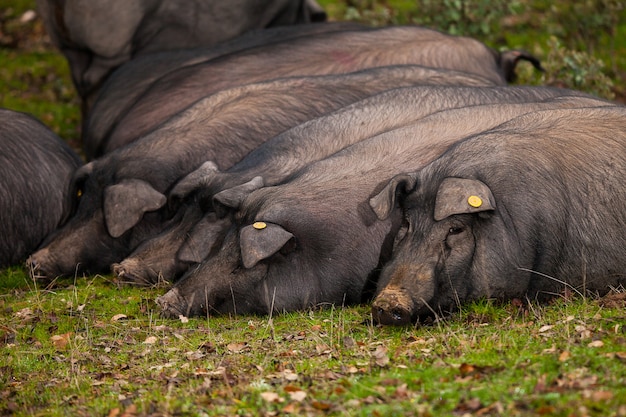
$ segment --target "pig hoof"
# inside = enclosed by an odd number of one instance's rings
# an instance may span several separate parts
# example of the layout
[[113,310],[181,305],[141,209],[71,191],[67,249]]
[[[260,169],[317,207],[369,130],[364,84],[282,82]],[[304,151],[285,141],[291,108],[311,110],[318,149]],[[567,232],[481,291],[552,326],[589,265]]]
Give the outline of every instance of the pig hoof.
[[381,302],[376,304],[372,307],[372,314],[375,321],[380,324],[385,325],[406,325],[411,323],[412,315],[410,311],[399,306],[391,306]]
[[187,308],[187,303],[183,297],[181,297],[177,289],[175,287],[162,296],[156,299],[156,303],[161,307],[162,311],[162,315],[168,318],[177,318],[182,315],[187,316],[188,315]]

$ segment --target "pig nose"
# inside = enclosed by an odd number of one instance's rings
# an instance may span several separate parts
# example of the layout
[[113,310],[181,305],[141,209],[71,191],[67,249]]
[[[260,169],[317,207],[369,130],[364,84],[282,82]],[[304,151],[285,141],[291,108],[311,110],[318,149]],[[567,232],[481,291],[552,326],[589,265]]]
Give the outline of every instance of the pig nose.
[[31,255],[26,261],[25,265],[27,269],[31,272],[31,275],[39,271],[40,267],[40,263],[35,257]]
[[393,307],[389,306],[384,307],[379,305],[374,305],[372,308],[372,314],[376,322],[383,325],[407,325],[411,323],[412,316],[411,312],[404,308],[397,306]]

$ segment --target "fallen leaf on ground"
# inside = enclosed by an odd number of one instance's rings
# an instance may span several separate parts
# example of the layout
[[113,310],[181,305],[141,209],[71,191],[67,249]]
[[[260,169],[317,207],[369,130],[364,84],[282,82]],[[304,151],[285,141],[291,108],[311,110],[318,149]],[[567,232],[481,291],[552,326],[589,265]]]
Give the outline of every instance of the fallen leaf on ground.
[[264,392],[260,394],[260,395],[263,400],[267,402],[282,402],[283,400],[277,393],[273,392]]
[[239,353],[247,349],[249,347],[248,346],[246,342],[241,342],[237,343],[231,343],[227,345],[228,352],[229,351],[233,353]]
[[111,322],[120,321],[118,320],[126,319],[127,317],[127,315],[123,314],[116,314],[111,318]]
[[146,338],[143,343],[146,344],[155,344],[157,341],[157,337],[153,336],[150,336]]
[[376,359],[375,360],[376,365],[381,366],[379,367],[384,367],[388,365],[390,361],[388,354],[387,355],[388,350],[386,347],[382,346],[378,346],[374,352],[372,354],[372,358]]
[[64,350],[69,342],[72,332],[70,332],[60,335],[54,335],[50,338],[56,350]]
[[306,392],[302,391],[295,391],[293,392],[289,392],[290,399],[294,401],[301,402],[305,399],[307,395]]

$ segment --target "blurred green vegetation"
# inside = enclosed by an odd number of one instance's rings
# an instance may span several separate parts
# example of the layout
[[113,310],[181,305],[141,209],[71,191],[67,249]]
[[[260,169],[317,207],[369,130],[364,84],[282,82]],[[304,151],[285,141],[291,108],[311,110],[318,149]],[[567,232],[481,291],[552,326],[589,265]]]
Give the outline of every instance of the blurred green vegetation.
[[377,25],[400,24],[417,24],[435,28],[453,34],[475,37],[497,50],[524,49],[539,57],[547,71],[543,74],[532,71],[530,66],[520,65],[518,84],[546,84],[578,89],[607,98],[624,101],[626,89],[626,7],[624,2],[613,0],[580,0],[573,2],[557,2],[540,0],[319,0],[333,20],[351,20]]
[[[577,89],[626,103],[626,8],[624,2],[613,0],[578,0],[574,2],[556,2],[541,0],[318,0],[333,20],[352,20],[374,25],[403,24],[420,24],[454,34],[472,36],[499,50],[524,49],[539,57],[547,71],[541,74],[525,63],[518,66],[518,84],[553,85]],[[66,61],[49,42],[40,19],[30,11],[35,11],[35,0],[0,0],[0,106],[33,114],[76,148],[80,148],[80,117],[79,101],[74,90]]]

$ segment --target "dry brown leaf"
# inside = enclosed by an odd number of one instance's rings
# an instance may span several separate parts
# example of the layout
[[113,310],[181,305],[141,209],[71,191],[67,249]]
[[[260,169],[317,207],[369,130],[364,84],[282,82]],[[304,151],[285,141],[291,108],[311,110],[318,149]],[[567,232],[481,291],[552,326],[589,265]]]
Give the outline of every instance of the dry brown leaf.
[[194,351],[191,351],[185,352],[185,355],[187,359],[192,360],[196,360],[200,359],[206,355],[204,354],[198,350]]
[[382,345],[377,347],[375,351],[372,354],[372,356],[375,360],[376,365],[381,366],[379,367],[384,367],[388,365],[390,361],[388,354],[388,350],[384,345],[383,347]]
[[568,351],[563,351],[559,356],[558,360],[561,362],[564,362],[571,358],[571,353]]
[[539,333],[543,333],[548,331],[549,330],[550,330],[555,326],[551,325],[543,325],[538,331]]
[[614,395],[613,392],[609,391],[594,391],[590,393],[589,392],[588,398],[591,398],[592,401],[599,402],[608,401],[612,399]]
[[119,416],[121,410],[118,408],[115,408],[111,409],[108,415],[108,417],[115,417]]
[[153,336],[149,336],[144,340],[143,344],[155,344],[157,341],[157,337]]
[[264,392],[260,394],[260,395],[263,400],[267,402],[276,403],[284,401],[277,393],[273,392]]
[[282,376],[288,381],[292,381],[290,382],[297,381],[298,377],[297,373],[293,372],[292,370],[286,369],[282,372]]
[[317,409],[318,410],[325,411],[330,410],[331,406],[328,402],[313,400],[311,404],[313,408]]
[[135,404],[130,404],[124,411],[120,417],[132,417],[136,415],[137,413],[137,408]]
[[289,392],[290,399],[293,401],[301,402],[305,399],[307,395],[305,391],[300,390],[300,391]]
[[247,349],[249,347],[248,346],[246,342],[241,342],[237,343],[231,343],[227,345],[228,352],[229,351],[233,353],[239,353]]
[[328,354],[331,353],[331,350],[329,346],[325,344],[318,344],[320,345],[316,345],[316,351],[318,355]]
[[114,322],[128,318],[127,317],[127,315],[123,314],[117,314],[113,316],[110,321],[113,322]]
[[289,404],[285,406],[282,410],[283,413],[288,414],[293,414],[297,412],[298,411],[296,407],[297,404],[295,403],[289,403]]
[[626,361],[626,352],[615,352],[615,357],[622,361]]
[[31,308],[24,308],[15,313],[15,317],[26,323],[29,323],[37,320],[37,316],[36,315]]
[[586,346],[591,347],[600,347],[604,346],[604,343],[600,340],[596,340],[591,342]]
[[56,350],[64,350],[67,346],[69,342],[72,332],[70,332],[60,335],[54,335],[50,338]]

